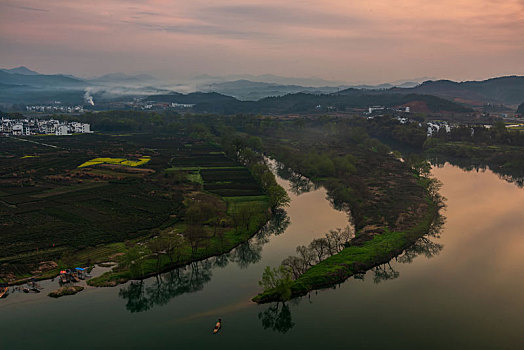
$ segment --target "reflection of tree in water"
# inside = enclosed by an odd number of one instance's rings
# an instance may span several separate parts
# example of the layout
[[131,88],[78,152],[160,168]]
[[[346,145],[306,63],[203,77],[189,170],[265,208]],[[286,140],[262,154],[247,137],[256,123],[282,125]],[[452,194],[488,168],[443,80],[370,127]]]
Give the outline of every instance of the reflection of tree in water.
[[372,270],[374,274],[373,279],[374,283],[379,283],[382,281],[394,279],[398,278],[400,273],[393,268],[390,264],[389,261],[388,263],[378,266],[374,267]]
[[462,158],[444,157],[440,158],[435,158],[430,160],[431,164],[437,167],[442,168],[445,164],[447,162],[454,166],[458,166],[462,170],[470,172],[470,171],[483,172],[489,169],[501,179],[509,183],[513,183],[519,187],[524,187],[524,168],[521,166],[511,166],[507,164],[502,165],[491,162],[483,162],[479,160],[466,159]]
[[[401,255],[395,258],[396,261],[400,263],[411,263],[418,255],[424,255],[427,259],[438,255],[443,248],[443,245],[435,242],[431,239],[436,239],[440,238],[440,234],[444,221],[444,216],[439,215],[434,221],[428,233],[422,237],[421,237],[412,245],[406,249],[404,251]],[[373,275],[373,281],[378,284],[382,281],[394,279],[398,278],[400,273],[393,268],[388,261],[388,263],[377,266],[372,269]],[[363,274],[353,276],[357,279],[364,279]]]
[[286,229],[290,222],[288,217],[284,210],[278,210],[271,219],[253,238],[227,253],[201,261],[193,262],[181,268],[175,269],[169,272],[157,275],[154,279],[132,282],[120,289],[119,296],[127,301],[125,308],[131,312],[139,312],[146,311],[157,305],[165,305],[173,298],[186,293],[192,293],[203,289],[205,284],[212,279],[212,268],[225,268],[229,262],[235,262],[242,268],[246,268],[251,264],[258,262],[261,258],[262,246],[269,241],[270,235],[279,235]]
[[295,324],[292,320],[291,312],[288,305],[284,303],[274,303],[265,310],[259,313],[258,317],[261,321],[264,329],[270,329],[281,333],[285,333],[289,331]]
[[443,245],[438,243],[433,242],[428,236],[424,236],[417,240],[410,248],[406,249],[402,255],[397,258],[397,261],[401,263],[411,263],[414,259],[416,257],[423,254],[426,258],[430,258],[434,256],[438,255],[443,248]]
[[120,290],[119,296],[127,300],[126,308],[131,312],[140,312],[148,310],[157,305],[164,305],[168,303],[170,299],[182,294],[195,292],[203,289],[204,285],[211,280],[212,275],[211,270],[215,259],[209,259],[204,261],[194,262],[185,267],[173,270],[167,273],[157,275],[151,284],[141,281],[131,283]]
[[[431,240],[440,238],[440,233],[445,219],[439,214],[432,224],[429,231],[425,236],[421,237],[411,246],[404,251],[403,254],[394,259],[401,263],[411,263],[416,256],[423,255],[429,258],[438,255],[443,248],[443,245],[434,242]],[[285,333],[291,329],[295,324],[292,320],[291,312],[288,306],[284,303],[274,303],[265,310],[259,313],[258,317],[261,321],[264,329],[270,329],[278,332]],[[400,274],[389,262],[384,264],[377,266],[372,269],[374,283],[398,278]],[[365,273],[353,275],[355,279],[364,279]],[[299,302],[299,298],[292,300]]]
[[293,194],[298,195],[309,192],[318,188],[316,185],[307,178],[295,172],[281,163],[275,162],[275,168],[278,176],[285,180],[288,180],[290,183],[290,190]]

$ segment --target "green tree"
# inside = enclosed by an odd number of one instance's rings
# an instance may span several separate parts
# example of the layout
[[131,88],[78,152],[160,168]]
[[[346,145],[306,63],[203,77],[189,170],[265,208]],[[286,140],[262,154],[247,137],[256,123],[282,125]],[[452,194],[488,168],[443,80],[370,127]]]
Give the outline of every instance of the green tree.
[[287,206],[289,205],[290,199],[287,193],[282,187],[277,184],[275,184],[268,189],[270,200],[270,205],[272,209],[274,209]]
[[136,278],[141,276],[143,272],[140,250],[136,247],[132,247],[122,256],[119,262],[119,266],[125,268],[129,269],[132,278]]
[[260,282],[259,280],[259,285],[264,288],[264,291],[273,291],[279,296],[281,300],[285,301],[291,299],[291,286],[293,282],[291,275],[291,271],[281,264],[278,268],[273,268],[266,266]]

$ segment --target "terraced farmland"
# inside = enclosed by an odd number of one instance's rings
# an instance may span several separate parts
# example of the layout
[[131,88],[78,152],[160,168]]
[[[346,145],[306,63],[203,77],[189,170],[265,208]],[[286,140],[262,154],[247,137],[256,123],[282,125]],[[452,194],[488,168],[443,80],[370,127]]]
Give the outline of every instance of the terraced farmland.
[[[155,137],[151,135],[116,136],[91,134],[65,138],[50,136],[45,138],[45,143],[56,147],[50,147],[17,139],[0,138],[0,238],[3,243],[0,247],[0,279],[29,274],[43,261],[58,261],[71,254],[80,257],[89,256],[84,252],[122,242],[152,235],[157,230],[184,223],[185,201],[189,193],[208,192],[227,204],[227,215],[232,215],[243,206],[267,205],[267,198],[246,168],[225,156],[220,147],[185,137]],[[40,141],[37,136],[30,140]],[[176,173],[178,178],[169,175]]]

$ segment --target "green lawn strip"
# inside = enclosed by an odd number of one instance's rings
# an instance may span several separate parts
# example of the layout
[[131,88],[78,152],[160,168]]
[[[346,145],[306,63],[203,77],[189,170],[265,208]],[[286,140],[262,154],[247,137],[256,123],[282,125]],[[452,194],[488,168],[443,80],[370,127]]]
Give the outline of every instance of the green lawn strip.
[[[291,287],[292,297],[296,297],[304,295],[313,290],[317,289],[326,288],[344,281],[356,273],[361,273],[381,264],[386,263],[394,257],[402,253],[404,250],[429,231],[430,227],[438,212],[438,208],[435,204],[428,200],[429,207],[425,215],[416,226],[406,231],[395,232],[387,231],[379,235],[375,235],[373,239],[360,245],[350,246],[344,249],[339,253],[332,256],[312,267],[297,279],[293,283]],[[273,289],[256,295],[252,300],[258,303],[265,303],[269,302],[280,301],[280,297]]]
[[189,181],[201,184],[203,185],[204,183],[204,181],[201,176],[199,171],[195,171],[187,174],[186,177]]
[[227,214],[231,215],[238,211],[243,206],[258,206],[256,205],[264,206],[268,206],[269,202],[269,198],[265,194],[260,196],[247,196],[225,197],[221,197],[227,204]]

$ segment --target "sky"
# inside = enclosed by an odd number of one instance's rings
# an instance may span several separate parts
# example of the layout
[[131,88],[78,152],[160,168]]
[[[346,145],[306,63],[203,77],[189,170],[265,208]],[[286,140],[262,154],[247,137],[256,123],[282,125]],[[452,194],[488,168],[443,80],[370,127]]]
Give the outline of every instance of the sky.
[[504,75],[524,75],[524,0],[338,0],[241,1],[237,0],[97,0],[83,1],[61,0],[0,0],[0,67],[8,68],[23,65],[46,74],[61,73],[83,76],[94,76],[112,72],[145,73],[171,78],[185,78],[197,75],[270,74],[293,77],[319,77],[324,79],[356,83],[377,83],[421,77],[431,77],[458,80],[475,80]]

